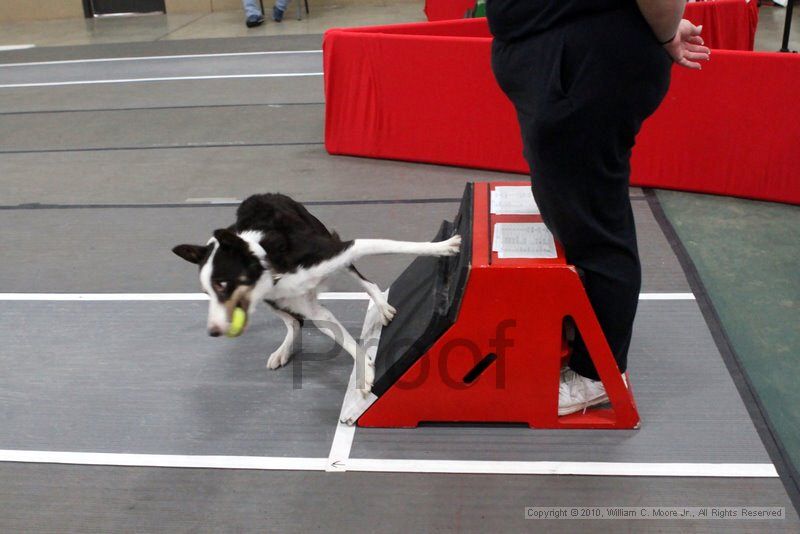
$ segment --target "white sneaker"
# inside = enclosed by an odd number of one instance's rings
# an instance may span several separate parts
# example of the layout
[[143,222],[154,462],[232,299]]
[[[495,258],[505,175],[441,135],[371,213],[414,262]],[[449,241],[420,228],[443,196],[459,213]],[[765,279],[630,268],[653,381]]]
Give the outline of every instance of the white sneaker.
[[[564,368],[561,372],[559,387],[559,392],[558,415],[561,416],[585,410],[589,407],[610,401],[601,381],[592,380],[576,373],[568,368]],[[624,373],[622,376],[623,380],[627,385]]]

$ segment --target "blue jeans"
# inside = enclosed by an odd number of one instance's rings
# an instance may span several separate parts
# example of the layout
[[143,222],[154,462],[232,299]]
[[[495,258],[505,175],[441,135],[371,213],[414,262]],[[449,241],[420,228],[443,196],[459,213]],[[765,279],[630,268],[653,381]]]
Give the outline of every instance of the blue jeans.
[[[246,17],[255,16],[262,16],[259,0],[242,0],[245,13]],[[280,10],[285,11],[288,5],[289,0],[276,0],[275,4]]]

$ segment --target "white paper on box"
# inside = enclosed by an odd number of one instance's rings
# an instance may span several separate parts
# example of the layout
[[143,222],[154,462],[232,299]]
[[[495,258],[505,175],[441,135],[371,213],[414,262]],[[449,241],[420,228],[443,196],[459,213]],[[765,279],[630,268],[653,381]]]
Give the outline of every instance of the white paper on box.
[[534,200],[530,186],[497,186],[491,193],[491,214],[539,214],[539,209]]
[[557,258],[557,253],[553,236],[543,223],[497,223],[494,227],[494,234],[492,250],[498,253],[498,257],[502,259],[513,258]]

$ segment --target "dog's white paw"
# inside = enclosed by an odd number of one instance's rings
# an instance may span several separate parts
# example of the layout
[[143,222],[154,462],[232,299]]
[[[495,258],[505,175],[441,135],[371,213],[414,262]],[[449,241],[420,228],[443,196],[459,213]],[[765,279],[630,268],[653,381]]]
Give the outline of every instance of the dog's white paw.
[[440,246],[438,246],[436,255],[441,256],[453,256],[458,254],[461,248],[462,240],[461,235],[456,235],[443,242],[435,243]]
[[285,365],[291,359],[292,353],[291,349],[280,348],[269,356],[267,363],[267,368],[272,370],[277,369]]
[[350,417],[345,416],[340,418],[340,422],[349,426],[354,426],[356,422],[356,418]]
[[379,303],[378,306],[381,316],[381,321],[384,326],[387,326],[394,318],[397,312],[396,308],[390,305],[387,300],[387,302]]
[[368,360],[365,367],[364,380],[363,387],[359,388],[360,393],[364,398],[368,397],[371,392],[374,383],[375,375],[375,367],[374,362]]

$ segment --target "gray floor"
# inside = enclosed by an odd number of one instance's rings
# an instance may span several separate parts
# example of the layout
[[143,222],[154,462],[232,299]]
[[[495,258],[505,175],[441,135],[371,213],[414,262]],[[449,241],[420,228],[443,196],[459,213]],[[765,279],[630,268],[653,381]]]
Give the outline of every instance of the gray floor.
[[[145,149],[179,147],[188,149],[206,146],[259,145],[299,145],[312,146],[322,143],[322,104],[300,106],[270,105],[202,108],[115,110],[72,113],[66,112],[60,113],[59,121],[54,125],[51,113],[7,115],[2,122],[9,132],[4,138],[3,153],[34,153],[68,151],[97,151],[119,149]],[[264,132],[264,125],[269,125],[270,129]],[[75,129],[76,124],[84,125],[79,129]]]
[[[283,338],[283,324],[270,313],[254,319],[248,334],[237,339],[215,339],[205,335],[205,302],[5,302],[0,305],[0,336],[5,341],[0,355],[0,388],[4,393],[4,424],[0,433],[0,449],[112,452],[125,453],[327,457],[353,360],[333,347],[327,338],[308,328],[302,334],[302,357],[285,369],[270,371],[265,368],[267,355],[278,347]],[[329,305],[343,324],[357,336],[363,319],[365,302],[345,302]]]
[[[6,209],[0,209],[0,243],[17,252],[0,263],[0,284],[20,292],[191,292],[200,290],[195,267],[172,255],[170,249],[180,243],[205,243],[214,229],[230,225],[235,219],[235,206],[197,206],[193,207]],[[345,204],[308,206],[313,213],[346,238],[379,237],[403,240],[424,240],[432,238],[442,219],[452,219],[458,208],[457,202],[360,204],[356,201],[342,199]],[[678,264],[645,201],[633,201],[642,239],[641,252],[645,269],[643,292],[685,292],[689,287]],[[359,269],[385,289],[411,261],[410,257],[373,257],[359,261]],[[349,277],[332,281],[329,289],[336,291],[355,291],[360,289]],[[468,171],[460,181],[452,180],[450,189],[442,194],[455,195],[469,176]],[[120,235],[137,236],[125,245],[126,254],[119,254]],[[64,269],[67,264],[72,268],[69,277],[65,278]],[[316,187],[313,191],[317,199],[323,194]],[[329,198],[336,199],[336,192],[331,192]],[[48,261],[41,261],[43,253]]]
[[[204,331],[204,302],[5,302],[0,304],[0,337],[5,340],[0,357],[0,389],[7,395],[3,406],[7,423],[0,431],[0,449],[224,455],[327,457],[351,362],[322,335],[310,329],[304,330],[302,358],[288,368],[271,372],[265,369],[266,355],[279,346],[284,334],[280,321],[266,313],[244,336],[235,340],[209,338]],[[520,428],[423,428],[412,430],[358,429],[351,457],[417,459],[713,463],[770,463],[769,459],[707,330],[695,302],[642,302],[631,357],[631,371],[643,424],[637,431],[532,431]],[[327,305],[351,332],[358,336],[365,308],[364,302],[332,301]],[[714,410],[698,410],[698,406],[715,406]],[[487,438],[499,445],[486,448]]]
[[588,505],[681,506],[688,502],[701,506],[776,505],[774,495],[782,490],[776,479],[723,480],[719,479],[450,475],[376,474],[331,474],[317,473],[55,466],[9,464],[0,469],[0,500],[3,504],[1,524],[8,531],[45,532],[215,532],[359,532],[524,532],[719,532],[797,532],[797,520],[771,521],[528,521],[523,518],[525,506],[584,506]]
[[284,74],[302,74],[311,75],[322,72],[322,54],[314,51],[304,52],[251,52],[246,55],[229,56],[223,61],[219,61],[219,57],[184,57],[135,59],[117,58],[113,61],[44,62],[40,64],[20,63],[3,63],[3,85],[65,84],[79,82],[96,82],[142,78],[219,77],[227,75],[250,76],[254,77]]
[[[759,19],[755,39],[754,49],[758,51],[776,51],[780,50],[786,21],[786,9],[781,7],[762,5],[759,10]],[[793,13],[792,23],[789,38],[789,50],[796,52],[800,49],[800,10],[795,6]]]
[[[696,303],[689,301],[668,303],[651,301],[641,303],[630,355],[630,372],[642,423],[641,428],[634,431],[583,431],[569,432],[508,428],[502,429],[422,427],[414,430],[358,429],[351,457],[383,458],[544,461],[751,463],[770,461],[704,324]],[[698,410],[699,406],[714,407],[708,410]],[[487,439],[493,444],[487,448]]]
[[[88,85],[69,88],[1,89],[0,162],[0,248],[7,252],[0,266],[0,292],[197,292],[196,270],[168,251],[176,243],[205,241],[212,229],[231,223],[234,206],[196,206],[199,198],[241,198],[253,192],[278,189],[306,202],[317,215],[347,237],[430,238],[442,218],[451,218],[465,181],[509,179],[507,174],[328,156],[322,146],[321,78],[130,83],[124,86]],[[350,366],[346,358],[302,362],[303,389],[293,389],[294,368],[267,372],[263,362],[281,336],[276,321],[265,314],[243,338],[215,340],[205,337],[203,302],[0,302],[0,416],[0,449],[104,452],[327,457]],[[0,464],[0,526],[5,530],[289,530],[506,530],[526,528],[575,529],[573,523],[536,524],[522,520],[525,505],[762,505],[787,507],[788,521],[757,525],[759,531],[796,531],[800,525],[780,479],[725,479],[259,472]],[[620,432],[556,432],[506,428],[424,428],[406,431],[356,430],[353,458],[767,463],[771,462],[694,301],[643,301],[633,345],[631,373],[643,421],[641,430]],[[633,195],[645,271],[645,292],[687,292],[689,284],[640,191]],[[752,524],[710,523],[613,523],[616,530],[740,530]],[[385,288],[409,260],[377,259],[364,262],[363,271]],[[363,317],[364,302],[329,302],[329,306],[356,333]],[[185,45],[163,44],[103,50],[106,54],[129,55],[186,53]],[[308,356],[331,349],[328,339],[309,329],[302,338]],[[102,52],[91,48],[54,51],[55,58],[99,57]],[[137,63],[128,77],[149,75],[164,65]],[[43,60],[41,50],[14,54],[13,61]],[[223,41],[218,50],[206,42],[204,52],[239,50],[235,41]],[[292,47],[315,49],[319,36],[292,41]],[[233,74],[250,66],[217,58]],[[331,290],[355,291],[351,284],[336,280]]]

